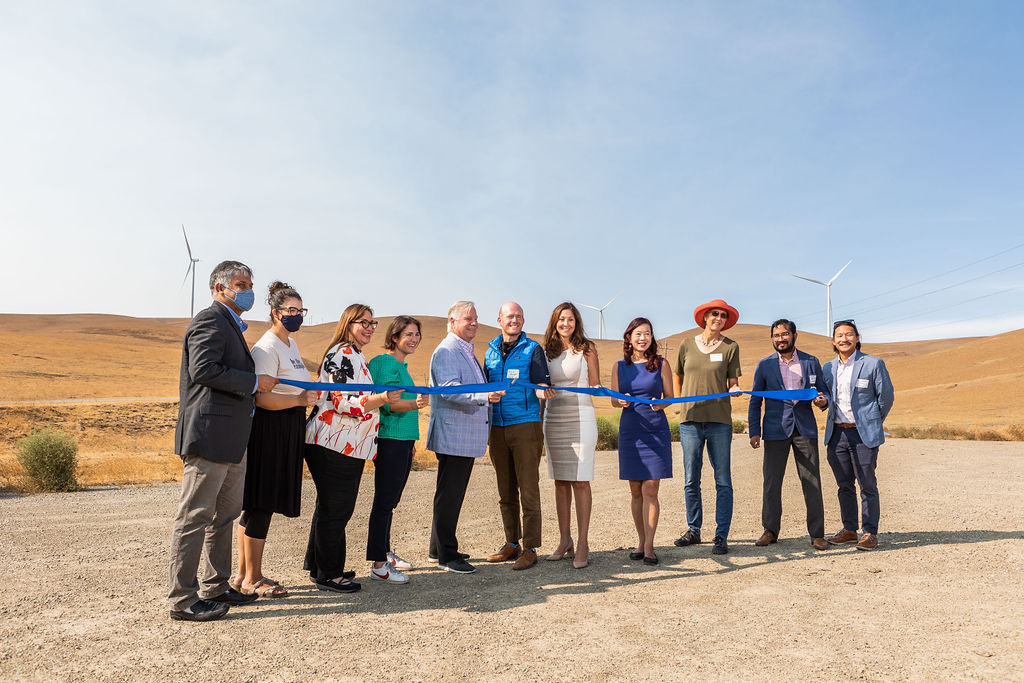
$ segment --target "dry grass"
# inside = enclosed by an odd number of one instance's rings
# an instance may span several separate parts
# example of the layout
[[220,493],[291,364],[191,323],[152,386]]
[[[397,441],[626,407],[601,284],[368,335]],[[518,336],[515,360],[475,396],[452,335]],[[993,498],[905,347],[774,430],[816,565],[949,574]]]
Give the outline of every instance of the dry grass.
[[925,426],[900,426],[886,427],[893,436],[900,438],[952,440],[990,441],[1024,441],[1024,425],[1017,424],[1011,425],[1003,432],[985,428],[968,428],[951,425],[940,424]]

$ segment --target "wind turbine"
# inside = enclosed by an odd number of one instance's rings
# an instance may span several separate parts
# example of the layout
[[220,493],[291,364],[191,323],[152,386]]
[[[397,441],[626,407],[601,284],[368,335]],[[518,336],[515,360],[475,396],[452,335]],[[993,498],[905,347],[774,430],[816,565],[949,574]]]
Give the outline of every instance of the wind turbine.
[[832,335],[832,311],[830,290],[831,286],[843,271],[852,263],[852,258],[848,263],[841,268],[828,282],[824,282],[803,276],[793,274],[794,277],[825,286],[827,298],[827,321],[826,336]]
[[585,304],[581,304],[582,306],[599,312],[599,339],[604,339],[605,329],[605,324],[603,312],[616,299],[623,293],[621,292],[616,295],[601,308]]
[[182,224],[183,233],[190,262],[190,264],[183,279],[182,286],[188,279],[190,273],[192,277],[192,293],[191,300],[190,317],[194,317],[195,278],[195,264],[199,262],[199,259],[193,257],[184,227]]

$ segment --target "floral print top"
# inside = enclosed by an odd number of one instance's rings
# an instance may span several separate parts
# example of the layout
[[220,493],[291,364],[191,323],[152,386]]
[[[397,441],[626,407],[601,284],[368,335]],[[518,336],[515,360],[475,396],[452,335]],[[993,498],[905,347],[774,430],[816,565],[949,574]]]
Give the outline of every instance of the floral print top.
[[[370,411],[364,410],[365,402],[371,397],[371,392],[356,392],[320,391],[318,400],[306,422],[306,443],[322,446],[346,456],[364,460],[373,460],[377,453],[377,434],[379,426],[379,413],[375,410]],[[364,357],[357,347],[350,344],[340,343],[328,350],[316,381],[327,383],[343,383],[372,384],[373,380]]]

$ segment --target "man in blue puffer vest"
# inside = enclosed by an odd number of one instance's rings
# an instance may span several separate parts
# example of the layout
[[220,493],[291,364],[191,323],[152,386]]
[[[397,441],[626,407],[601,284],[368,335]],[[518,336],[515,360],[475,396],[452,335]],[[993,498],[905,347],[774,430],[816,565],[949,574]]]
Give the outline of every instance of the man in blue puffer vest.
[[[541,400],[554,396],[554,389],[536,391],[512,385],[498,403],[494,404],[489,442],[490,458],[495,470],[506,543],[498,552],[488,557],[488,562],[516,561],[512,569],[521,570],[533,566],[537,559],[536,548],[540,546],[542,521],[539,485],[539,466],[543,444]],[[485,356],[485,367],[489,382],[516,381],[521,379],[535,384],[547,386],[550,382],[546,357],[541,346],[523,333],[524,315],[522,308],[514,301],[501,305],[498,320],[502,333],[489,343]]]

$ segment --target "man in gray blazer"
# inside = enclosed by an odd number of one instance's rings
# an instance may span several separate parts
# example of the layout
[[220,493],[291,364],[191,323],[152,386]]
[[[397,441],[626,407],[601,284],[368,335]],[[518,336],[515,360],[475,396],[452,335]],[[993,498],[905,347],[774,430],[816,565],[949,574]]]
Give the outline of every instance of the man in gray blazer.
[[[823,375],[829,390],[829,408],[825,431],[828,460],[836,479],[843,529],[828,539],[832,545],[857,541],[857,550],[872,550],[877,547],[877,534],[879,519],[879,497],[875,472],[879,445],[884,443],[883,422],[893,406],[894,388],[884,362],[878,358],[861,352],[860,336],[854,321],[846,320],[834,323],[833,345],[839,356],[825,365]],[[858,505],[855,483],[860,485],[862,536],[858,542]]]
[[[255,393],[271,391],[278,379],[254,373],[254,363],[242,334],[248,325],[239,317],[255,303],[250,269],[242,263],[227,260],[216,267],[210,277],[210,287],[215,303],[195,316],[185,332],[179,382],[179,412],[175,435],[175,451],[184,461],[181,497],[171,536],[169,600],[172,620],[211,621],[225,615],[229,606],[250,603],[257,597],[243,595],[229,586],[233,524],[241,509],[245,469],[245,454],[250,431]],[[196,578],[204,545],[206,553],[201,584]]]
[[[438,562],[438,568],[457,573],[472,573],[476,568],[466,561],[469,555],[459,552],[456,528],[475,459],[484,455],[488,440],[490,417],[490,404],[499,401],[505,391],[486,393],[432,395],[426,448],[435,452],[438,462],[437,480],[433,506],[429,559]],[[472,342],[476,335],[478,326],[477,312],[472,301],[458,301],[451,306],[448,313],[448,334],[433,352],[430,365],[430,386],[453,386],[485,383],[484,373],[475,355]]]

